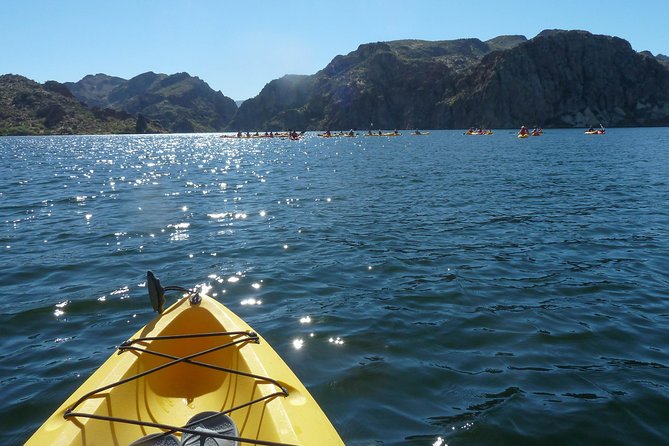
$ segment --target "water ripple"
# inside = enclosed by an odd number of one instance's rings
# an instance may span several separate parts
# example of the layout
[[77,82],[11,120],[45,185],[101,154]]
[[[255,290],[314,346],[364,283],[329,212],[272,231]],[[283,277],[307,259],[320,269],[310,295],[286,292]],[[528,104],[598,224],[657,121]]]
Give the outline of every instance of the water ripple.
[[165,285],[197,286],[225,303],[262,333],[304,381],[349,445],[597,444],[662,444],[669,435],[665,415],[669,410],[669,347],[665,330],[669,317],[666,291],[669,284],[669,198],[667,129],[611,129],[604,138],[584,139],[580,131],[555,130],[523,144],[504,130],[485,140],[463,137],[460,132],[434,132],[427,138],[373,138],[329,141],[310,135],[302,141],[223,140],[215,135],[180,135],[0,138],[0,247],[2,291],[0,321],[8,334],[0,339],[0,379],[7,403],[0,410],[0,434],[7,444],[19,444],[129,335],[152,317],[144,282],[146,269],[155,270]]

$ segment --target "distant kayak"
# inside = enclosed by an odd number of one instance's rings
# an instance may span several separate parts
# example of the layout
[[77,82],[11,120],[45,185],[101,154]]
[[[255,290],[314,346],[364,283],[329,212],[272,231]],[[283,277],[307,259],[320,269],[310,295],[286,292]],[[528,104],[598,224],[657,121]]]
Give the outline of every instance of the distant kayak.
[[391,133],[380,133],[382,134],[374,133],[370,134],[368,133],[363,136],[370,137],[388,137],[401,136],[401,133],[389,132]]
[[430,132],[423,132],[418,131],[411,133],[411,135],[416,136],[425,136],[430,135]]
[[356,137],[357,135],[356,133],[350,134],[352,133],[335,133],[331,134],[323,133],[316,136],[326,138],[349,137]]
[[595,129],[596,128],[591,127],[587,130],[584,133],[588,135],[598,135],[605,134],[605,129],[603,125],[601,124],[600,123],[599,128]]
[[[154,308],[161,313],[120,346],[46,421],[25,444],[31,446],[54,445],[197,445],[278,444],[343,446],[343,442],[326,416],[308,391],[286,364],[264,339],[240,318],[211,297],[178,287],[163,288],[150,272],[147,276],[147,286]],[[187,295],[163,311],[165,289],[180,291]]]
[[522,139],[527,138],[530,136],[529,133],[525,133],[527,134],[518,134],[517,137]]

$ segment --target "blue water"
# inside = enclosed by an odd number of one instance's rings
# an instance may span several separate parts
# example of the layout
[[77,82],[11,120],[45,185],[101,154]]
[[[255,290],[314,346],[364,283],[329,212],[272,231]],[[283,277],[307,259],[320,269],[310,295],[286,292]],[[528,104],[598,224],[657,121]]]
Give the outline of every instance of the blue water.
[[669,129],[610,129],[605,136],[585,136],[581,130],[552,130],[541,137],[519,140],[509,131],[474,137],[448,131],[418,137],[321,139],[312,135],[302,140],[225,140],[214,135],[100,136],[0,138],[0,323],[3,327],[0,348],[0,436],[3,444],[22,444],[44,420],[118,345],[153,317],[144,283],[146,271],[152,269],[165,285],[201,286],[245,319],[271,343],[312,392],[348,445],[592,445],[667,444],[669,429]]

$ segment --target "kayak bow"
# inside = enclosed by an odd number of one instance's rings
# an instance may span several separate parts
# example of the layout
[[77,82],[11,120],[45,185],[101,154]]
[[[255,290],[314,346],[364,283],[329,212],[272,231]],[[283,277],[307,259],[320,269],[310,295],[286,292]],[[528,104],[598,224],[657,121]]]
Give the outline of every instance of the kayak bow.
[[[208,431],[203,437],[228,441],[216,444],[304,445],[343,445],[341,438],[309,392],[268,343],[240,318],[213,298],[186,290],[189,294],[179,300],[142,328],[88,378],[46,421],[28,441],[26,445],[127,445],[148,436],[166,441],[180,432],[182,444],[195,444],[202,432],[202,427],[193,421],[221,415],[235,425],[235,429],[222,432]],[[152,282],[150,273],[148,285],[154,307],[158,311],[162,310],[164,290],[181,289],[177,287],[162,288],[157,280]],[[149,439],[144,444],[159,444]]]

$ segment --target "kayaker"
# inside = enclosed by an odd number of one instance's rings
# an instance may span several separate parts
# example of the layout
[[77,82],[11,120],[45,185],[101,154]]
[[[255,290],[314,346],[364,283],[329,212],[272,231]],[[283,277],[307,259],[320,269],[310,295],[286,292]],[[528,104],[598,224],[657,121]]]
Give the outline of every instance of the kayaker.
[[519,135],[525,135],[529,134],[529,132],[527,128],[523,125],[520,130],[519,133]]

